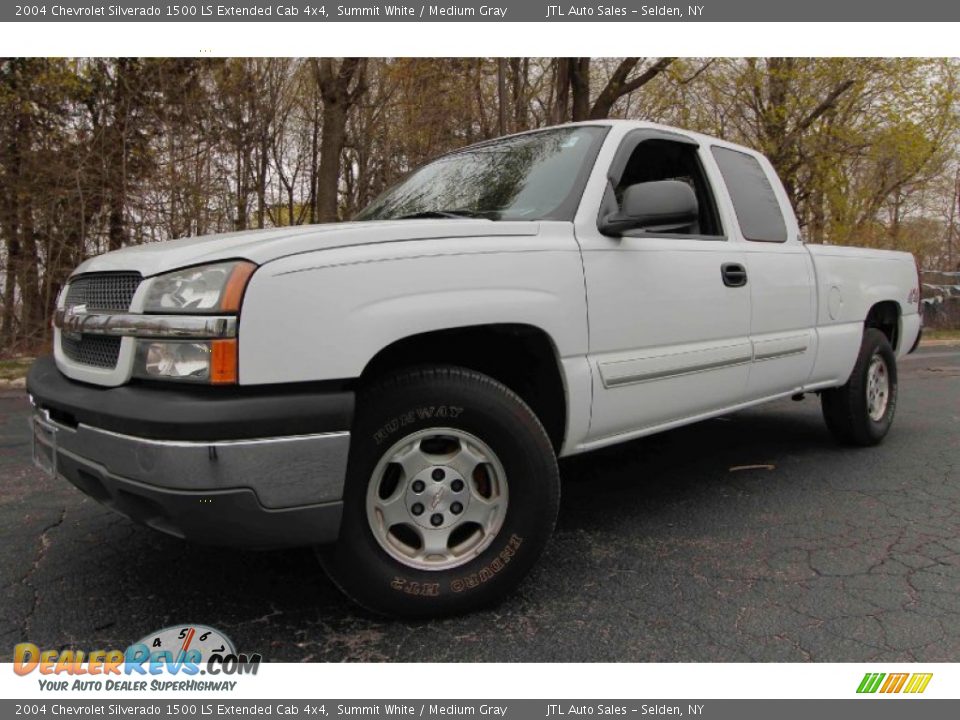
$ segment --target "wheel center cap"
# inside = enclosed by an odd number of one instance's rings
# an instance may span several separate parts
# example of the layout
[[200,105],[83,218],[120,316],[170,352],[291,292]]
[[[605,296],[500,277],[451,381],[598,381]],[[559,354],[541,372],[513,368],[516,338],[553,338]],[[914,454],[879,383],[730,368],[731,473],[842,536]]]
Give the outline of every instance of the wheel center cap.
[[441,508],[441,504],[443,499],[446,494],[446,488],[442,486],[436,490],[430,503],[431,509],[435,511]]
[[470,494],[466,482],[458,471],[448,466],[431,466],[421,471],[408,482],[404,499],[406,507],[412,521],[420,527],[429,530],[444,529],[456,524],[469,504]]

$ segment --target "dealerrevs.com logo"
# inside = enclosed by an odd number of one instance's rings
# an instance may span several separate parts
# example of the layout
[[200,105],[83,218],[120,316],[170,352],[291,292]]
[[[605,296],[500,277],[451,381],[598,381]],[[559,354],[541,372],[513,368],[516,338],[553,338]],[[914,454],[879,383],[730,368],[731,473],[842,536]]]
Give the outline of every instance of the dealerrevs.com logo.
[[[13,669],[17,675],[27,676],[37,672],[41,690],[65,691],[78,690],[136,691],[153,690],[204,691],[233,690],[237,683],[222,676],[256,675],[262,658],[259,654],[239,654],[227,636],[212,627],[192,624],[170,627],[150,634],[123,650],[117,649],[87,651],[42,649],[32,643],[21,643],[15,646]],[[201,681],[195,676],[209,676]]]
[[857,689],[857,694],[872,694],[876,693],[885,694],[920,694],[924,692],[933,677],[933,673],[866,673]]

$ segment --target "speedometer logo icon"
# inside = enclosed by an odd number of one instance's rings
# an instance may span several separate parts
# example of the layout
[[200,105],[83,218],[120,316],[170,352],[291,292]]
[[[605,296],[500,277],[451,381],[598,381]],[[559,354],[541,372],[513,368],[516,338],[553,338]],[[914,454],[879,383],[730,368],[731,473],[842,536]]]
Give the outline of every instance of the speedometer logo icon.
[[200,662],[209,660],[211,655],[236,655],[236,650],[231,640],[220,631],[209,626],[198,624],[186,624],[175,626],[171,626],[150,634],[139,640],[138,644],[146,646],[152,654],[164,652],[174,658],[186,657],[189,652],[195,659],[198,652]]

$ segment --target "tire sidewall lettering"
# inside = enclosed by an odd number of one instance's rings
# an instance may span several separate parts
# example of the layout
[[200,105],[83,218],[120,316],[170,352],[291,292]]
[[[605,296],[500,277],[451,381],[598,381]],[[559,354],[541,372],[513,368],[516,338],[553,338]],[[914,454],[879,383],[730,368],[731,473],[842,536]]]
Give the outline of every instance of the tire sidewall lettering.
[[375,444],[379,447],[400,430],[419,422],[434,420],[455,420],[463,416],[464,410],[461,406],[443,404],[435,405],[420,406],[391,418],[372,433],[372,438]]
[[516,554],[523,542],[523,538],[515,533],[509,538],[505,547],[486,565],[473,573],[453,579],[450,583],[450,590],[457,593],[480,586],[492,579],[508,565]]
[[411,596],[420,597],[436,597],[440,595],[440,583],[422,582],[407,579],[397,575],[390,583],[390,587],[394,590]]
[[[454,578],[447,583],[449,591],[458,594],[478,588],[492,580],[500,573],[504,571],[518,553],[524,541],[524,537],[514,533],[507,539],[505,544],[489,562],[475,571],[464,574]],[[421,598],[434,598],[443,594],[440,582],[427,582],[396,575],[390,582],[391,589],[409,596]]]

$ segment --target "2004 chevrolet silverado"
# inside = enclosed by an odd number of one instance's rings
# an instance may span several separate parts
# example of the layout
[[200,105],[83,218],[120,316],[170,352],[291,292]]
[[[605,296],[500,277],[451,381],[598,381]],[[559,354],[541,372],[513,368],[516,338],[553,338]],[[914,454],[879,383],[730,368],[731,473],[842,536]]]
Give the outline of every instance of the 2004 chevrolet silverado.
[[769,162],[755,151],[696,133],[638,122],[600,121],[545,129],[486,142],[438,158],[384,193],[350,223],[280,228],[144,244],[89,259],[74,271],[57,302],[53,357],[38,360],[29,374],[36,462],[104,504],[165,533],[197,541],[250,547],[315,546],[328,574],[351,598],[377,612],[410,617],[466,611],[505,596],[524,577],[545,547],[558,514],[558,459],[787,396],[818,392],[827,426],[842,442],[862,446],[881,442],[891,426],[897,401],[897,360],[915,347],[921,331],[916,263],[905,253],[804,244],[785,191]]

